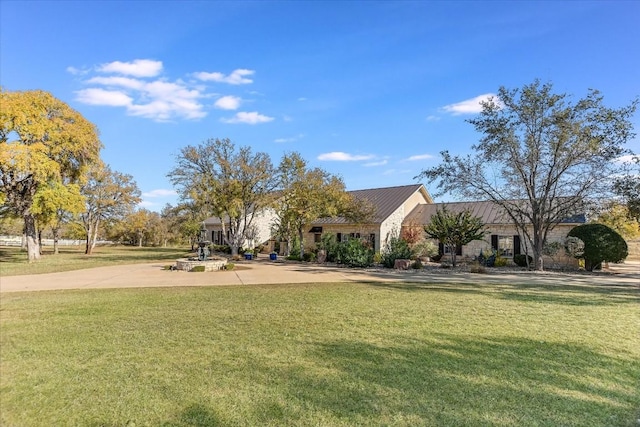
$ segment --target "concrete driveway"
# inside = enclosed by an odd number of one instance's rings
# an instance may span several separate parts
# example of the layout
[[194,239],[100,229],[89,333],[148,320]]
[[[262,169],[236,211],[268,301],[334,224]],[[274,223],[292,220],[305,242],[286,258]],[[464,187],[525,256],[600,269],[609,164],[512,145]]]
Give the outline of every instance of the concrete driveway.
[[640,289],[640,262],[632,262],[620,265],[612,265],[611,271],[592,273],[572,273],[544,272],[538,273],[510,270],[499,270],[486,274],[479,274],[441,269],[399,271],[386,269],[352,269],[310,264],[271,262],[267,260],[242,262],[237,264],[236,270],[201,273],[162,270],[167,261],[153,263],[113,266],[57,273],[18,276],[0,277],[0,292],[78,289],[133,288],[139,287],[214,286],[297,283],[364,282],[466,283],[475,284],[480,282],[489,283],[528,284],[549,285],[557,284],[630,286]]

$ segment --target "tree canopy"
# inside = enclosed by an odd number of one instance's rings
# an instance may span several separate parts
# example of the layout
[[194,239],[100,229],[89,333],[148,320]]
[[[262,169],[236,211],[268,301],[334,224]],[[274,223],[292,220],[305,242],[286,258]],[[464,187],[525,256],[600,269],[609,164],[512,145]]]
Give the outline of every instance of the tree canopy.
[[220,218],[223,229],[223,234],[226,238],[228,229],[229,239],[228,243],[234,256],[238,254],[238,250],[252,232],[254,218],[259,211],[271,203],[276,183],[275,171],[267,153],[253,153],[250,147],[237,147],[228,139],[210,139],[197,146],[185,146],[177,157],[177,165],[168,175],[173,184],[177,187],[183,201],[195,203],[205,214]]
[[438,194],[450,193],[471,200],[490,200],[501,207],[507,218],[511,219],[530,244],[537,269],[543,269],[542,252],[548,234],[557,224],[585,211],[585,203],[611,192],[613,176],[619,167],[614,161],[629,151],[625,149],[626,142],[634,136],[630,119],[635,111],[638,101],[617,109],[606,107],[599,92],[591,89],[585,97],[574,102],[568,94],[555,94],[551,83],[543,84],[537,80],[519,89],[500,88],[497,95],[482,103],[482,112],[475,118],[468,120],[482,136],[479,142],[472,146],[473,153],[465,156],[442,151],[442,164],[422,171],[418,177],[437,182]]
[[37,191],[44,186],[51,185],[56,182],[74,182],[80,178],[87,166],[99,160],[99,153],[102,146],[95,126],[66,104],[45,91],[36,90],[20,92],[0,91],[0,172],[0,198],[18,215],[22,216],[27,240],[29,261],[37,260],[40,256],[35,218],[32,208]]
[[580,257],[585,260],[585,270],[591,271],[603,262],[622,262],[628,255],[628,246],[622,237],[614,230],[602,224],[586,224],[573,228],[567,236],[576,237],[584,243],[584,248]]
[[284,154],[278,167],[279,187],[279,196],[275,202],[276,210],[276,222],[274,229],[290,243],[296,233],[300,244],[300,258],[304,256],[304,227],[313,221],[321,217],[327,217],[344,216],[355,222],[365,222],[372,216],[371,206],[364,201],[356,199],[346,192],[344,184],[341,178],[320,168],[310,168],[307,162],[296,152]]
[[140,202],[140,191],[132,176],[111,170],[110,166],[100,163],[91,168],[88,173],[88,179],[81,189],[86,205],[82,217],[86,235],[86,243],[85,254],[91,254],[95,246],[100,225],[104,220],[115,220],[123,218],[133,210],[136,204]]
[[459,212],[449,212],[444,204],[430,219],[430,223],[424,226],[424,230],[428,237],[435,239],[442,243],[448,250],[451,255],[452,267],[456,267],[456,249],[469,243],[475,240],[482,240],[485,234],[484,229],[484,225],[481,218],[475,216],[468,210],[463,210]]

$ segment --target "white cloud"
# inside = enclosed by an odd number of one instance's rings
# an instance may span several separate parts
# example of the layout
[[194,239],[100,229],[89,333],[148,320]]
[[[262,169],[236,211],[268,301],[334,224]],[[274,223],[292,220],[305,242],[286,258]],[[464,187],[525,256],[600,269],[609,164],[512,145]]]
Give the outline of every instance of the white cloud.
[[[115,61],[86,69],[93,74],[85,77],[83,81],[87,87],[76,92],[76,99],[81,103],[114,107],[124,107],[129,115],[147,118],[157,121],[170,121],[178,119],[196,120],[208,115],[207,109],[237,110],[245,100],[236,96],[223,96],[219,94],[206,92],[210,84],[206,81],[217,81],[232,84],[244,84],[253,82],[247,77],[254,74],[253,70],[237,69],[227,76],[220,73],[196,73],[206,82],[193,80],[185,81],[179,78],[172,81],[164,77],[157,77],[163,70],[163,62],[147,59],[139,59],[129,62]],[[221,120],[228,123],[246,123],[253,124],[269,122],[276,119],[256,112],[242,112],[231,118]],[[82,70],[71,66],[66,69],[74,75],[84,74]],[[214,104],[203,105],[204,99],[217,98]]]
[[158,75],[162,71],[163,65],[161,61],[157,61],[145,59],[137,59],[131,62],[124,62],[116,61],[102,65],[96,68],[98,71],[106,73],[114,73],[139,77],[153,77]]
[[439,121],[441,118],[438,116],[434,115],[430,115],[425,119],[430,122],[436,121]]
[[170,197],[178,195],[176,194],[178,193],[174,190],[168,189],[156,189],[151,191],[142,193],[142,196],[148,198]]
[[118,107],[121,106],[128,107],[132,105],[133,99],[126,94],[120,91],[114,91],[97,88],[88,88],[76,92],[78,101],[86,104]]
[[82,68],[84,69],[80,69],[72,66],[70,66],[66,68],[66,70],[67,72],[73,75],[86,75],[89,71],[89,70]]
[[127,77],[120,77],[112,76],[110,77],[93,77],[86,81],[86,83],[93,84],[108,86],[116,86],[125,88],[130,89],[139,90],[144,88],[145,82],[141,80]]
[[369,167],[382,166],[387,164],[388,162],[389,161],[385,159],[385,160],[374,162],[367,163],[362,166]]
[[269,122],[275,119],[274,118],[263,115],[256,112],[238,112],[234,117],[230,118],[225,118],[221,119],[222,122],[232,124],[244,123],[247,124],[256,124]]
[[495,94],[490,93],[486,94],[480,95],[474,98],[463,101],[456,103],[447,105],[441,108],[444,111],[450,113],[454,115],[471,114],[475,114],[482,111],[482,107],[481,102],[486,101],[491,97],[495,97]]
[[374,157],[371,155],[355,155],[343,152],[330,152],[328,153],[321,154],[318,156],[318,160],[333,161],[359,161],[372,159]]
[[418,155],[415,155],[411,156],[406,160],[411,161],[425,160],[434,158],[434,156],[429,154],[422,154]]
[[234,110],[238,109],[241,103],[241,98],[233,96],[223,96],[217,100],[213,105],[217,108],[227,110]]
[[307,100],[307,98],[305,97],[300,97],[299,96],[298,101],[303,102]]
[[613,161],[616,163],[623,164],[627,163],[630,164],[637,162],[638,162],[638,155],[626,155],[624,156],[619,157]]
[[287,138],[278,138],[273,141],[276,143],[287,143],[294,142],[304,137],[304,134],[299,134],[295,136]]
[[254,81],[244,76],[252,76],[255,72],[254,70],[242,69],[236,69],[230,74],[226,76],[222,73],[218,72],[197,72],[193,75],[200,80],[205,81],[212,81],[220,83],[225,83],[234,85],[247,84],[253,83]]

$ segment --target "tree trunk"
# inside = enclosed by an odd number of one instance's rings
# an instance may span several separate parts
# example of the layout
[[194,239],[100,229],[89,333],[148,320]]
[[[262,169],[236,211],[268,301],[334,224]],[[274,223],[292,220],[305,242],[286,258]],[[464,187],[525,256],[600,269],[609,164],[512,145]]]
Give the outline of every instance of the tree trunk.
[[27,249],[27,239],[26,234],[24,231],[21,238],[21,249],[22,251],[26,251]]
[[298,229],[298,233],[300,248],[300,260],[303,260],[304,258],[304,246],[303,233],[303,229],[301,228]]
[[23,217],[24,221],[24,226],[26,239],[26,243],[29,263],[37,261],[41,258],[40,247],[38,243],[37,232],[35,222],[35,218],[30,213],[26,213]]
[[42,230],[38,229],[37,234],[38,238],[39,252],[42,256],[43,243],[42,245]]
[[143,233],[139,233],[138,238],[138,247],[141,248],[142,248]]
[[59,228],[57,227],[52,227],[53,242],[54,254],[54,255],[58,255],[59,253]]

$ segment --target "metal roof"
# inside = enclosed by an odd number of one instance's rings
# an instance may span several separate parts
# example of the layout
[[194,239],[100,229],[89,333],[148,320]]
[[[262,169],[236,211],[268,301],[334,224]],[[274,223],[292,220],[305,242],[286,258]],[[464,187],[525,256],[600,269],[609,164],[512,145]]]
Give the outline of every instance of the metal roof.
[[[445,206],[448,211],[457,213],[467,209],[471,211],[472,215],[480,217],[484,224],[508,224],[513,222],[504,211],[502,207],[491,201],[475,201],[473,202],[451,202],[428,204],[418,205],[406,217],[402,224],[429,224],[431,216],[435,214],[437,210]],[[570,223],[581,224],[586,222],[584,214],[578,214],[565,219],[560,223]]]
[[[427,201],[432,199],[422,184],[413,184],[413,185],[357,190],[349,191],[350,194],[359,199],[368,201],[375,207],[374,216],[371,223],[381,223],[399,208],[415,193],[419,191],[423,192]],[[324,217],[313,221],[312,224],[346,224],[351,223],[342,217]]]

